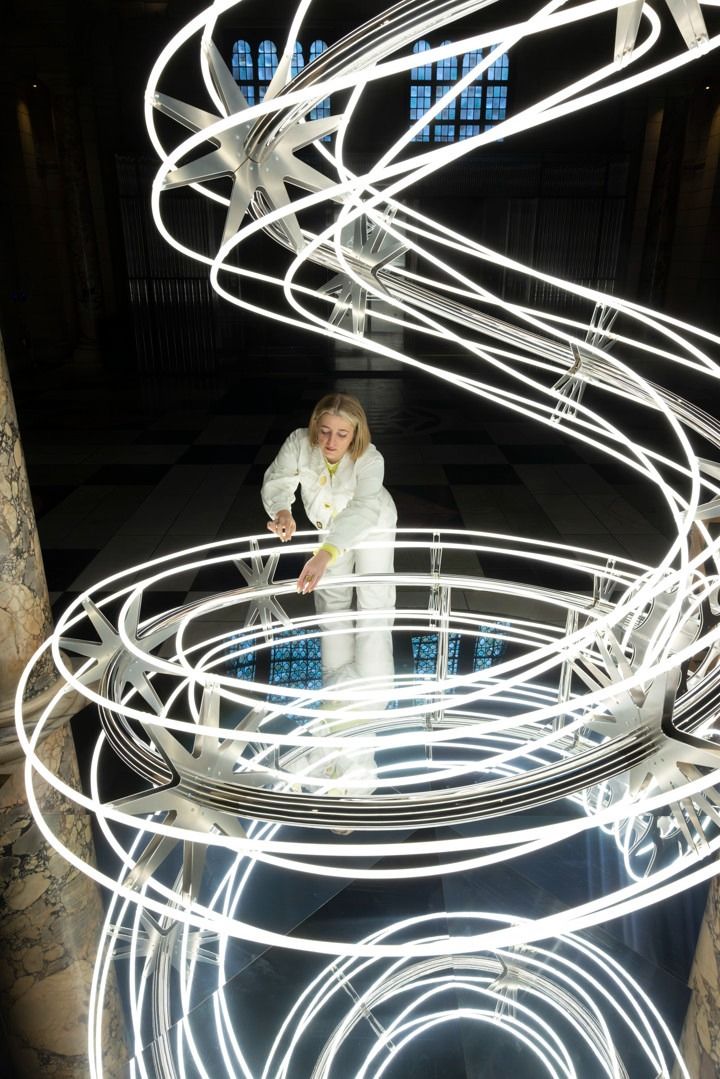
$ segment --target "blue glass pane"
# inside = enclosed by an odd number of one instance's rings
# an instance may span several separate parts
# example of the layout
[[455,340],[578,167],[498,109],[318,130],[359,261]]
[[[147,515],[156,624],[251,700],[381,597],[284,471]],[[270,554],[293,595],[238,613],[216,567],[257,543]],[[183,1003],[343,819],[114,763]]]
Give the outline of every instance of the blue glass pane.
[[487,75],[487,80],[494,80],[507,81],[509,76],[509,59],[507,55],[503,54],[492,64],[488,70]]
[[[456,99],[452,99],[440,112],[437,117],[437,121],[448,121],[455,119],[456,109]],[[451,87],[448,85],[437,85],[435,97],[436,102],[440,100]]]
[[484,52],[479,48],[478,50],[472,50],[464,55],[462,65],[462,72],[463,76],[467,75],[481,60]]
[[[438,652],[438,633],[429,633],[412,636],[411,643],[415,673],[436,675]],[[448,661],[447,672],[449,676],[457,673],[458,667],[459,650],[461,637],[459,633],[449,633],[448,638]]]
[[[431,85],[410,85],[410,120],[414,121],[423,116],[431,104]],[[429,126],[427,126],[414,136],[414,141],[429,141]]]
[[[322,687],[322,676],[320,642],[317,638],[303,638],[301,630],[289,630],[277,635],[270,651],[270,660],[269,679],[270,684],[288,688],[309,689],[318,689]],[[271,700],[280,700],[282,697],[272,697]]]
[[[432,64],[426,64],[421,66],[411,69],[411,81],[426,80],[431,80],[432,76]],[[429,50],[430,46],[428,42],[424,40],[419,40],[413,46],[413,52],[418,53]]]
[[304,67],[304,60],[301,43],[296,42],[293,57],[291,63],[291,77],[295,77]]
[[428,85],[411,85],[410,90],[410,120],[418,120],[430,107],[431,103],[431,87]]
[[[331,103],[330,98],[326,98],[311,109],[309,113],[309,119],[321,119],[331,115]],[[323,135],[321,141],[326,142],[331,141],[331,134]]]
[[479,134],[481,129],[479,124],[461,124],[459,130],[459,140],[467,139]]
[[258,80],[265,82],[269,82],[277,69],[278,60],[277,49],[275,43],[268,40],[263,40],[258,47]]
[[243,40],[238,40],[233,44],[232,61],[232,73],[235,80],[241,83],[247,80],[253,80],[253,64],[251,51],[249,43]]
[[316,40],[311,43],[309,57],[311,63],[320,56],[323,52],[327,50],[327,43],[321,40]]
[[[328,97],[312,108],[309,114],[309,119],[320,119],[331,115],[331,99]],[[319,39],[312,42],[310,46],[309,59],[311,63],[326,51],[328,47],[326,42]],[[326,142],[331,141],[331,135],[325,135],[321,141]]]
[[455,124],[434,124],[433,140],[436,142],[453,142],[455,139]]
[[[436,77],[439,82],[445,81],[449,82],[453,82],[457,80],[457,57],[453,56],[437,62],[436,67]],[[447,45],[451,42],[445,41],[442,45]]]
[[309,113],[311,119],[316,119],[330,116],[331,112],[330,98],[326,98],[311,109],[310,114]]
[[[496,637],[480,636],[475,640],[473,659],[473,670],[489,668],[500,657],[505,653],[507,641]],[[508,623],[502,623],[496,628],[500,630],[508,627]],[[494,631],[489,627],[479,627],[483,629],[487,629],[489,633]]]
[[228,666],[228,675],[246,681],[254,681],[255,677],[256,665],[254,654],[249,656],[241,654],[230,659]]
[[246,99],[248,105],[253,105],[256,103],[255,92],[255,86],[252,84],[241,84],[240,88]]
[[497,122],[505,119],[506,114],[507,94],[507,85],[487,85],[486,92],[485,117],[489,121]]
[[472,84],[460,95],[460,121],[479,121],[481,117],[482,95],[482,87],[476,84]]

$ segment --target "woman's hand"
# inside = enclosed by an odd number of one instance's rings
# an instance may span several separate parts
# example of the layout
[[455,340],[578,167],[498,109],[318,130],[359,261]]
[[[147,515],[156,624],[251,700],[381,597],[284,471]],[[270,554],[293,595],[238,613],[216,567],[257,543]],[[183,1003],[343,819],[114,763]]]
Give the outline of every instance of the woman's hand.
[[298,578],[296,586],[298,592],[303,593],[312,592],[324,574],[332,559],[330,554],[326,551],[320,550],[305,564]]
[[275,516],[273,520],[267,522],[267,529],[277,535],[281,542],[286,542],[290,540],[296,531],[296,523],[290,511],[288,510],[281,510]]

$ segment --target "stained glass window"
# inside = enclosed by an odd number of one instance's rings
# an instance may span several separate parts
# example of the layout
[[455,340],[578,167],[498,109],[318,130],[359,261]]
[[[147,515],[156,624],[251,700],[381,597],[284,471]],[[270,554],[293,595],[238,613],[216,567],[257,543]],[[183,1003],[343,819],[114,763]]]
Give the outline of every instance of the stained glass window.
[[[415,673],[435,676],[437,667],[438,653],[438,633],[426,633],[415,635],[411,638],[411,644]],[[457,633],[449,633],[448,638],[448,660],[447,675],[455,675],[458,670],[459,651],[461,636]]]
[[320,689],[322,685],[322,675],[320,641],[316,638],[305,638],[302,630],[290,630],[277,634],[270,651],[269,672],[269,684],[290,688],[305,689]]
[[255,655],[245,653],[231,657],[228,666],[228,675],[244,681],[254,681],[256,674],[256,666]]
[[[463,90],[458,99],[445,106],[432,122],[414,136],[414,141],[429,142],[451,142],[472,137],[502,121],[506,117],[509,71],[509,60],[506,54],[496,60],[489,69]],[[456,57],[447,57],[434,65],[427,63],[418,65],[411,70],[409,119],[414,122],[421,118],[429,108],[431,102],[440,100],[458,77],[458,61]],[[467,52],[462,59],[462,75],[467,76],[481,60],[483,53],[480,49]],[[432,48],[427,40],[419,40],[413,46],[413,52],[420,54]]]
[[478,636],[475,641],[473,652],[473,671],[491,667],[495,661],[505,653],[507,642],[496,635],[508,627],[509,623],[502,623],[495,627],[480,627],[489,634],[493,633],[497,636]]

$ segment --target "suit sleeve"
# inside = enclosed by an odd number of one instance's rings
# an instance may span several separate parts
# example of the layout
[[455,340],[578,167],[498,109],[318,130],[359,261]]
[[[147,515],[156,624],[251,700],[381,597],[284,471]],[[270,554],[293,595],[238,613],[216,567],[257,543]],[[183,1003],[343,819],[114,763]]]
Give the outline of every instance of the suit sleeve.
[[356,488],[352,499],[333,521],[325,538],[325,542],[343,551],[362,541],[373,528],[377,526],[380,513],[384,474],[384,461],[380,453],[373,449],[367,451],[358,461],[356,467]]
[[295,499],[295,493],[300,481],[299,464],[302,441],[306,436],[306,432],[300,429],[295,431],[286,439],[275,458],[265,472],[261,492],[261,497],[264,508],[271,519],[281,510],[290,508]]

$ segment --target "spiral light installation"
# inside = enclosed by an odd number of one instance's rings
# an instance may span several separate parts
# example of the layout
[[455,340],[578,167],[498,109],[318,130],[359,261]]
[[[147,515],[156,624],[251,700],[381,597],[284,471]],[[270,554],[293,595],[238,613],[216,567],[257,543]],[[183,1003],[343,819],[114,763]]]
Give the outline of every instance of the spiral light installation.
[[[215,292],[236,307],[402,362],[555,431],[633,469],[673,522],[674,538],[656,566],[527,537],[463,530],[399,531],[396,543],[398,607],[383,613],[400,635],[434,634],[438,654],[433,674],[359,680],[330,690],[273,685],[254,676],[281,639],[315,642],[336,630],[295,596],[288,551],[268,536],[247,536],[175,553],[100,581],[68,607],[35,663],[49,650],[64,683],[98,707],[102,721],[88,794],[68,787],[43,763],[41,743],[61,694],[28,730],[19,686],[17,711],[30,803],[47,841],[114,893],[96,976],[90,1043],[94,1074],[101,1074],[99,1044],[103,989],[112,958],[128,958],[136,1075],[209,1074],[190,1014],[205,1000],[227,1075],[256,1075],[224,993],[237,941],[331,957],[315,984],[300,992],[263,1064],[263,1077],[291,1075],[307,1029],[320,1022],[325,1041],[312,1076],[391,1074],[426,1030],[450,1022],[489,1024],[533,1053],[539,1075],[579,1075],[567,1046],[574,1037],[601,1076],[627,1075],[613,1032],[619,1023],[631,1036],[649,1077],[684,1068],[662,1019],[630,977],[577,933],[666,898],[717,873],[720,820],[718,558],[708,523],[720,515],[720,427],[715,417],[639,373],[648,357],[717,383],[716,336],[668,316],[518,263],[402,204],[403,192],[453,160],[668,74],[718,47],[716,3],[667,0],[672,20],[638,0],[552,1],[519,23],[506,3],[496,29],[450,41],[423,54],[424,63],[472,53],[477,62],[359,176],[346,164],[355,113],[368,85],[413,70],[415,40],[492,5],[486,0],[402,1],[366,22],[291,79],[290,60],[311,0],[298,4],[278,69],[261,104],[248,105],[214,42],[217,25],[238,0],[223,0],[201,12],[162,50],[146,90],[146,120],[160,163],[152,192],[154,222],[173,248],[206,266]],[[357,937],[349,926],[317,935],[294,932],[265,912],[257,895],[314,880],[329,895],[353,881],[382,881],[390,894],[410,881],[487,874],[549,852],[562,860],[591,836],[617,849],[621,880],[560,911],[447,911],[447,925],[410,917]],[[617,24],[596,69],[487,130],[457,143],[412,146],[413,137],[499,58],[574,23],[605,28],[609,12]],[[36,800],[38,778],[92,813],[120,867],[114,878],[85,863],[55,836]],[[176,188],[222,206],[225,225],[215,251],[192,250],[170,230],[165,209]],[[210,566],[225,570],[229,589],[154,616],[145,614],[148,594]],[[486,284],[494,268],[574,297],[573,316],[507,301]],[[412,331],[414,340],[451,342],[458,359],[455,369],[429,364],[365,330],[373,325]],[[197,47],[207,101],[186,103],[163,90],[177,53]],[[664,428],[663,452],[634,439],[611,419],[616,399]],[[494,662],[461,674],[449,664],[450,642],[498,642]],[[252,237],[284,250],[288,266],[280,278],[244,258]],[[373,1046],[350,1064],[341,1055],[353,1028],[381,1010]],[[110,757],[133,777],[125,797],[109,800],[101,782]],[[480,576],[477,556],[499,553],[515,561],[512,580]],[[571,589],[530,584],[535,568],[565,568],[577,584]],[[158,134],[158,116],[181,125],[191,134],[169,149]],[[336,115],[309,121],[310,110],[330,95],[344,106]],[[318,537],[299,533],[291,553],[311,552]],[[331,208],[334,223],[318,231],[316,207]],[[374,632],[358,615],[355,632]]]

